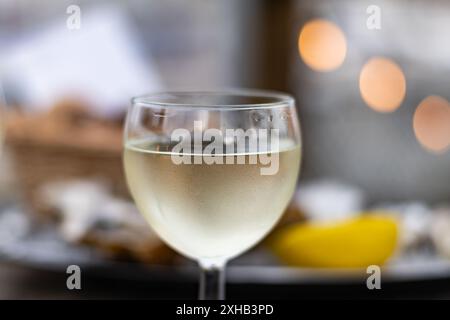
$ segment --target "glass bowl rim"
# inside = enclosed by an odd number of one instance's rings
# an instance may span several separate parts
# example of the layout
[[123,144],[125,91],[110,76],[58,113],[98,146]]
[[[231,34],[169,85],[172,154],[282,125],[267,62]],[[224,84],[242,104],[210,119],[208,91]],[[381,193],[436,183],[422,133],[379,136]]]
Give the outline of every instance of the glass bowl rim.
[[[283,107],[290,107],[294,106],[294,99],[291,95],[277,91],[254,89],[226,89],[228,90],[210,91],[164,91],[147,94],[134,97],[131,100],[132,106],[167,108],[188,109],[217,110],[242,110],[265,109],[269,109]],[[164,101],[164,98],[168,98],[169,96],[179,98],[183,96],[197,97],[206,96],[222,96],[263,99],[271,99],[274,101],[257,103],[216,103],[212,104],[192,103],[172,102]]]

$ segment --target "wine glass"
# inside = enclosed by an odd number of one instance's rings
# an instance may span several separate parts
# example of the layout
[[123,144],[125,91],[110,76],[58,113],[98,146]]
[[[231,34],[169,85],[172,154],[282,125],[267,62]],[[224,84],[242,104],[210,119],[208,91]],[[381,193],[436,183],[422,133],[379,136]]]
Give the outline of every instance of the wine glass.
[[293,98],[284,94],[255,90],[231,90],[222,92],[175,92],[159,93],[133,98],[126,119],[124,139],[124,163],[127,182],[133,198],[140,212],[163,241],[182,255],[197,260],[201,269],[199,299],[225,299],[224,269],[227,261],[255,245],[274,227],[294,194],[300,163],[300,129]]

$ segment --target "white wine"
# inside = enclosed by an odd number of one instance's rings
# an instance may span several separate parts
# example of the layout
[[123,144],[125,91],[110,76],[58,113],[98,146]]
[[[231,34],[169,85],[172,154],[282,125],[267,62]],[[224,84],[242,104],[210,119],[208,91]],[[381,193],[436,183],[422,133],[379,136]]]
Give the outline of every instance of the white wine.
[[[278,155],[279,167],[275,175],[261,175],[260,168],[265,165],[259,163],[253,164],[214,164],[185,164],[177,165],[171,160],[170,146],[143,140],[136,141],[130,140],[125,147],[124,162],[128,185],[139,210],[152,227],[165,242],[180,253],[195,259],[226,259],[236,256],[254,245],[266,235],[279,219],[294,192],[300,163],[300,146],[283,141]],[[226,154],[225,157],[235,157],[238,155]],[[207,157],[200,154],[191,157]]]

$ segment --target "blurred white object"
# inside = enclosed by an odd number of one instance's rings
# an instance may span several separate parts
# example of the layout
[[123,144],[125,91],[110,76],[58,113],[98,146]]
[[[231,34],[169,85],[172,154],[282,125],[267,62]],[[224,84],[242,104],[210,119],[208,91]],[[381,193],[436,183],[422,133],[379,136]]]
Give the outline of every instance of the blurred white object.
[[93,213],[107,201],[107,188],[102,184],[90,181],[80,181],[54,183],[43,186],[42,192],[43,200],[59,211],[62,217],[61,230],[64,237],[69,241],[77,241],[82,238],[93,223],[97,215]]
[[399,220],[400,232],[399,243],[401,248],[405,250],[410,249],[415,249],[422,244],[426,243],[430,238],[430,228],[434,218],[432,212],[432,210],[423,203],[419,202],[408,202],[406,203],[392,203],[382,204],[376,207],[378,209],[394,213],[394,217]]
[[14,242],[17,238],[25,236],[29,232],[30,228],[30,222],[27,218],[19,209],[15,208],[9,208],[3,211],[0,215],[0,247],[5,246],[9,244],[9,242]]
[[[57,209],[62,218],[60,227],[63,237],[70,242],[78,242],[95,229],[109,230],[114,231],[115,235],[121,236],[128,241],[133,241],[154,240],[157,245],[159,241],[143,218],[132,203],[118,199],[111,195],[106,185],[97,181],[89,180],[74,180],[72,181],[51,183],[43,187],[42,192],[43,201],[52,207]],[[103,233],[106,237],[107,232]]]
[[433,221],[431,225],[430,235],[433,242],[438,253],[450,259],[450,207],[435,209],[434,213],[434,217]]
[[341,220],[355,216],[362,210],[364,201],[364,196],[361,190],[355,187],[334,181],[325,180],[305,184],[300,186],[299,190],[296,195],[294,200],[297,206],[301,208],[309,219],[326,222],[331,221]]
[[[81,28],[77,30],[68,30],[66,23],[68,15],[38,33],[23,39],[4,52],[0,52],[0,76],[20,95],[21,103],[34,110],[50,109],[60,99],[74,97],[85,101],[94,108],[95,112],[105,116],[113,115],[124,110],[133,96],[160,89],[160,82],[153,65],[152,61],[144,61],[138,51],[138,42],[126,17],[119,8],[103,7],[91,11],[87,8],[81,11]],[[8,86],[5,89],[8,96]]]

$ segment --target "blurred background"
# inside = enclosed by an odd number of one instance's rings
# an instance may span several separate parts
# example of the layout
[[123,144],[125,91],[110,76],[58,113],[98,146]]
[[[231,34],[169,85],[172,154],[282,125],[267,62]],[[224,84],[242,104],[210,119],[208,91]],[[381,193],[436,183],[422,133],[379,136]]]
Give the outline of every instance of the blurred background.
[[[232,262],[228,274],[228,298],[377,297],[396,298],[407,297],[450,298],[450,88],[450,5],[446,0],[344,1],[207,0],[54,1],[0,0],[0,97],[3,138],[0,179],[0,299],[29,298],[197,298],[197,267],[165,247],[139,216],[129,196],[122,171],[122,122],[131,96],[162,90],[209,90],[240,87],[279,90],[295,96],[302,129],[303,147],[302,167],[298,190],[279,225],[260,246]],[[82,291],[66,289],[66,268],[74,263],[83,269]],[[365,269],[370,265],[382,266],[382,290],[367,290]]]

